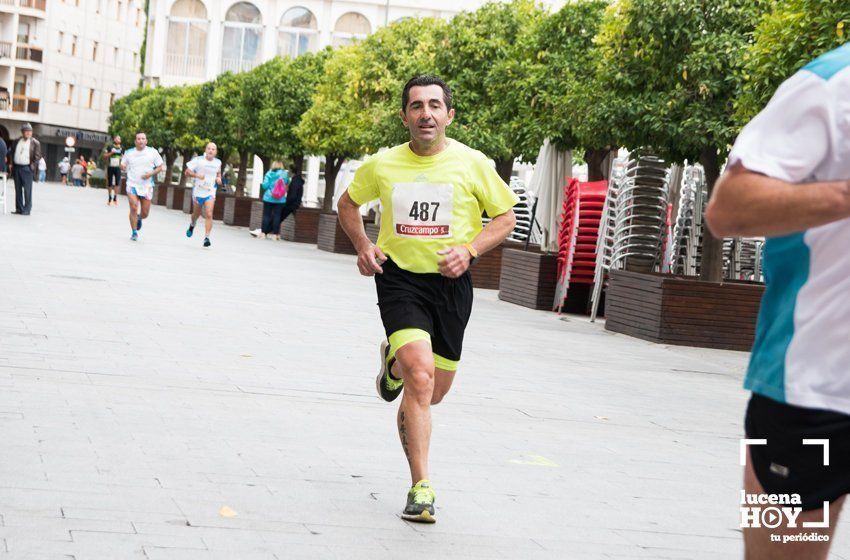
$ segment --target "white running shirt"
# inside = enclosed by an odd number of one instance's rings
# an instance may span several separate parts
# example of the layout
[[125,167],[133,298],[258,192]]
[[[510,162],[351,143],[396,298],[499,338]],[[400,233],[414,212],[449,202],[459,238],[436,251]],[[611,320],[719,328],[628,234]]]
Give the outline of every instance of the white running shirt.
[[[807,408],[819,408],[850,414],[850,243],[850,217],[795,234],[767,239],[764,250],[764,266],[766,283],[745,388],[778,401]],[[850,180],[850,42],[810,63],[782,84],[766,108],[743,129],[729,157],[730,164],[739,163],[746,169],[792,183]]]
[[202,175],[203,179],[193,178],[194,183],[192,197],[199,198],[214,197],[217,189],[216,180],[218,173],[221,171],[222,163],[217,157],[209,160],[204,156],[197,156],[187,163],[187,168],[193,172]]
[[140,195],[152,193],[154,185],[155,175],[147,179],[142,179],[143,175],[150,172],[161,165],[163,161],[159,153],[155,149],[148,146],[141,150],[134,148],[126,151],[122,157],[121,163],[127,165],[127,179],[126,184],[128,188],[135,188]]

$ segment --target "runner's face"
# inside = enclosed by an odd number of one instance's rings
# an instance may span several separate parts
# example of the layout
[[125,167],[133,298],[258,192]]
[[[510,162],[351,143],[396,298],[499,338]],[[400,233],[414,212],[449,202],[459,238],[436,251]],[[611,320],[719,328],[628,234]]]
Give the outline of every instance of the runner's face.
[[147,145],[147,139],[145,133],[141,133],[136,135],[135,140],[135,145],[138,150],[144,149]]
[[216,157],[217,152],[217,148],[215,144],[210,143],[206,147],[205,152],[206,158],[211,160]]
[[446,127],[452,122],[454,115],[454,110],[447,110],[444,100],[442,87],[436,85],[412,87],[409,91],[409,98],[407,108],[400,114],[403,122],[410,132],[413,141],[425,145],[432,145],[444,139]]

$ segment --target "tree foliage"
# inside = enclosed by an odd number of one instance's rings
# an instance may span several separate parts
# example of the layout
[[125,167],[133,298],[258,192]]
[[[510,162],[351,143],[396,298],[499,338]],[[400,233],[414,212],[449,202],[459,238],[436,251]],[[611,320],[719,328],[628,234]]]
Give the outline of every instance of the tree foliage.
[[766,14],[755,31],[755,41],[743,55],[744,84],[736,101],[736,116],[740,124],[745,124],[762,109],[782,82],[814,58],[845,43],[850,33],[850,3],[844,0],[774,0],[772,12]]
[[495,159],[504,177],[504,168],[516,158],[533,163],[543,140],[542,129],[529,117],[528,107],[535,94],[536,30],[547,13],[532,0],[514,0],[509,3],[487,3],[474,12],[462,12],[452,19],[436,58],[437,68],[453,89],[456,116],[449,135]]

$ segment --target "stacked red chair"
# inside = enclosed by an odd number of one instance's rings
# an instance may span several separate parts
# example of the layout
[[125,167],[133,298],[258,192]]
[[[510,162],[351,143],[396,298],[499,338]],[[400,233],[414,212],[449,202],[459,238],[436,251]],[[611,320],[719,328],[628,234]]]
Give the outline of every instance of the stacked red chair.
[[559,313],[568,296],[570,285],[575,284],[593,285],[596,262],[596,249],[600,223],[608,187],[607,181],[581,182],[574,178],[569,178],[566,184],[559,231],[558,278],[554,307]]

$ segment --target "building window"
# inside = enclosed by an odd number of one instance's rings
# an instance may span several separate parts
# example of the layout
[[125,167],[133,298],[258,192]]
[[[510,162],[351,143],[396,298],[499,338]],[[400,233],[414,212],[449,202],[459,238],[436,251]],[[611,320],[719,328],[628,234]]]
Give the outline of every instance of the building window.
[[58,103],[60,99],[61,90],[61,86],[60,82],[56,81],[55,83],[54,96],[54,103]]
[[138,64],[138,52],[134,52],[133,55],[133,59],[132,68],[135,70],[137,68]]
[[198,0],[178,0],[172,7],[168,22],[168,36],[166,50],[165,73],[169,75],[197,78],[204,78],[205,70],[207,35],[208,25],[206,7]]
[[88,109],[92,109],[94,105],[95,95],[95,90],[93,89],[89,89],[88,102]]
[[278,56],[294,58],[306,52],[315,52],[318,48],[318,41],[317,20],[313,13],[304,7],[295,7],[286,11],[282,17],[278,31]]
[[97,61],[97,56],[99,43],[96,41],[93,42],[92,51],[92,59],[93,61]]
[[115,93],[110,93],[109,104],[109,110],[111,111],[112,108],[114,104],[116,95]]
[[71,48],[71,56],[76,56],[77,44],[78,38],[75,34],[73,37],[72,35]]
[[222,45],[222,71],[238,72],[251,70],[259,62],[261,53],[262,23],[260,12],[254,5],[248,2],[238,2],[229,9],[226,16],[224,26],[224,35]]
[[118,66],[120,61],[119,54],[119,48],[114,46],[113,51],[113,57],[112,62],[114,66]]
[[334,47],[344,46],[356,41],[364,38],[371,33],[371,25],[366,17],[361,14],[353,12],[350,12],[343,15],[338,19],[334,28],[332,43]]
[[58,38],[58,52],[63,52],[64,50],[65,36],[63,31],[59,31]]
[[74,86],[73,84],[69,84],[68,89],[68,93],[67,104],[70,105],[73,103],[73,98]]

